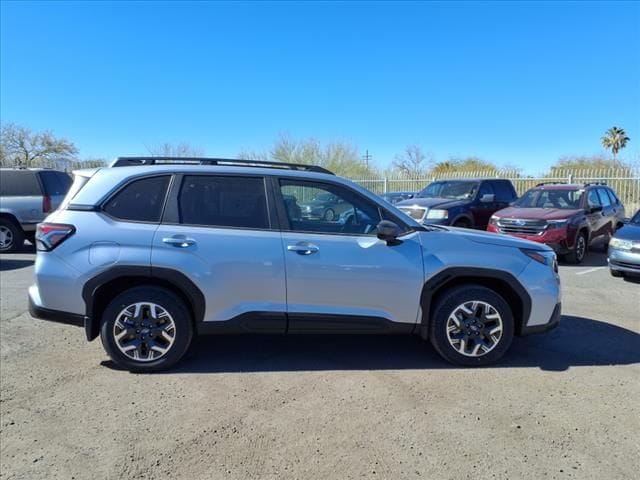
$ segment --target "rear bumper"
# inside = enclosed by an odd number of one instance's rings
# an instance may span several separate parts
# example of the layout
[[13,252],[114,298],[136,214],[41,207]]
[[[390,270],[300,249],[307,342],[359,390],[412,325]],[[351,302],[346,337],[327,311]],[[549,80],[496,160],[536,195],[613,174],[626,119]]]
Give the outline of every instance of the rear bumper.
[[544,333],[549,331],[555,328],[559,325],[561,317],[561,303],[558,303],[555,307],[552,314],[550,319],[546,324],[531,326],[523,326],[521,331],[521,335],[524,336],[532,334]]
[[29,313],[33,318],[82,327],[86,326],[85,325],[86,316],[45,308],[37,305],[29,294]]

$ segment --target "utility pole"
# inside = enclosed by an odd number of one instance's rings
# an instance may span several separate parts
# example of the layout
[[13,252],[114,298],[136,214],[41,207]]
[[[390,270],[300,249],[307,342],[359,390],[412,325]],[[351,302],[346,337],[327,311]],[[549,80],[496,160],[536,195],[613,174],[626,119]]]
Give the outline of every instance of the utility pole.
[[365,155],[363,155],[363,159],[365,160],[365,164],[368,169],[369,166],[369,160],[373,157],[369,153],[367,148]]

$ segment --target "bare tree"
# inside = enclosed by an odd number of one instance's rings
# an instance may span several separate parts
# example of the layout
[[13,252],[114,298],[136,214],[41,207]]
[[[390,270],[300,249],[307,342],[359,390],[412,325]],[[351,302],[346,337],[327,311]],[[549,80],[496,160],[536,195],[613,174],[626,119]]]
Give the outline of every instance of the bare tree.
[[396,156],[393,162],[393,168],[405,175],[412,178],[418,178],[425,175],[428,171],[433,163],[432,157],[424,154],[419,146],[415,145],[410,145],[406,147],[404,154]]
[[3,164],[10,164],[26,167],[40,166],[48,162],[70,161],[78,152],[76,146],[71,142],[65,139],[55,137],[51,131],[47,131],[35,133],[29,129],[12,123],[2,125],[0,136],[0,156]]
[[200,157],[205,156],[204,149],[190,145],[189,143],[183,142],[174,145],[167,142],[146,148],[151,156],[164,157]]

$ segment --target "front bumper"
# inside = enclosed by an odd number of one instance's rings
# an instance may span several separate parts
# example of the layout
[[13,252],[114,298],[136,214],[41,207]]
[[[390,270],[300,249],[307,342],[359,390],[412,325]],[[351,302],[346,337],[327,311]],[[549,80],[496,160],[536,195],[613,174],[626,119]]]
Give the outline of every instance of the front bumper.
[[555,307],[551,316],[550,320],[546,323],[541,325],[529,326],[523,326],[521,331],[521,335],[524,336],[534,334],[544,333],[554,329],[559,325],[561,317],[561,303],[558,303]]
[[568,228],[557,228],[546,230],[541,234],[532,234],[532,235],[508,232],[503,231],[496,225],[490,224],[487,229],[490,232],[498,233],[547,245],[553,249],[557,254],[562,255],[569,253],[573,249],[575,241],[575,232],[570,232]]
[[610,247],[608,253],[608,261],[610,269],[618,271],[640,275],[640,252],[620,250]]

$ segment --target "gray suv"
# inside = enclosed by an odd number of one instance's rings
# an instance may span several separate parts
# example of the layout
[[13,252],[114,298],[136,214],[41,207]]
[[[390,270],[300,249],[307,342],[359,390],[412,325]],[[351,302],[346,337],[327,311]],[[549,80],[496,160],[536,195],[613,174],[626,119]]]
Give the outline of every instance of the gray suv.
[[33,242],[37,223],[42,221],[49,213],[60,205],[72,182],[70,176],[66,173],[48,169],[27,169],[1,168],[0,173],[0,252],[11,252],[20,248],[26,238]]
[[[496,362],[508,349],[514,336],[545,331],[557,325],[560,318],[560,287],[555,254],[549,247],[514,238],[448,227],[422,225],[367,190],[320,167],[244,160],[148,158],[119,158],[111,167],[78,171],[63,205],[38,226],[35,283],[29,289],[30,312],[34,317],[84,326],[88,341],[100,336],[105,350],[115,363],[131,371],[148,372],[170,368],[185,354],[194,334],[260,333],[379,333],[417,334],[430,341],[441,356],[456,365],[475,366]],[[342,220],[300,216],[296,203],[325,194],[332,194],[358,213]]]

